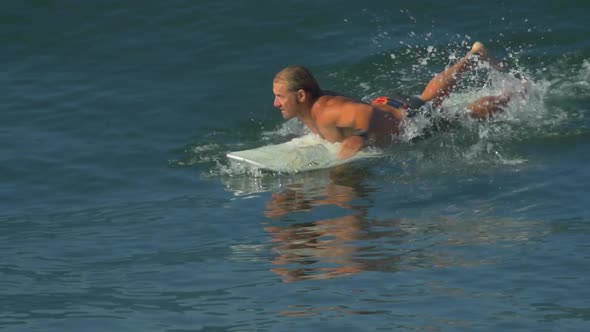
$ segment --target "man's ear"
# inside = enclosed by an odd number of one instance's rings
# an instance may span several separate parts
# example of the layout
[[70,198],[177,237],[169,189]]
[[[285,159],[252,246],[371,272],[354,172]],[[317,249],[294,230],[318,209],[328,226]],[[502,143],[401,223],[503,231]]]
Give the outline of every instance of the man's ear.
[[304,101],[305,101],[307,95],[305,91],[303,89],[299,89],[297,92],[297,101],[301,103]]

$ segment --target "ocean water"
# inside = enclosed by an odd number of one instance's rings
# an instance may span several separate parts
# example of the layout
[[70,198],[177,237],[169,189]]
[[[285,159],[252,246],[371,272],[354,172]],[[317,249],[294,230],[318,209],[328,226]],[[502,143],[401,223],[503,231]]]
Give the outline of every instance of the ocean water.
[[[127,1],[29,0],[5,4],[0,15],[3,69],[0,73],[0,267],[0,330],[13,331],[588,331],[590,327],[590,170],[590,15],[590,3],[583,1],[371,1]],[[279,175],[240,167],[224,158],[227,152],[282,142],[308,133],[297,122],[284,122],[272,103],[272,77],[284,66],[295,63],[309,66],[323,87],[366,100],[387,93],[418,94],[429,79],[464,54],[476,39],[482,41],[509,69],[502,73],[483,67],[467,77],[445,106],[458,113],[472,99],[527,82],[527,92],[493,120],[482,122],[463,120],[459,128],[414,143],[411,132],[383,152],[385,156],[326,170]],[[420,118],[410,128],[420,129]]]

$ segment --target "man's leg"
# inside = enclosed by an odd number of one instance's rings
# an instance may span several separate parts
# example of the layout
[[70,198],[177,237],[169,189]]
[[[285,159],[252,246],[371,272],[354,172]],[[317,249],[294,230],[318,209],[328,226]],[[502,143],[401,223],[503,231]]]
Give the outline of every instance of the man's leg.
[[482,43],[478,42],[475,42],[470,50],[459,62],[440,73],[429,82],[421,95],[421,99],[425,101],[433,101],[433,106],[438,107],[452,91],[456,85],[462,74],[475,68],[478,61],[471,56],[476,55],[483,58],[487,58],[487,51]]
[[507,93],[497,96],[488,96],[480,98],[466,108],[470,109],[469,115],[473,118],[478,119],[482,119],[487,118],[497,112],[502,110],[502,107],[506,106],[510,100],[513,95]]
[[516,96],[525,99],[527,95],[529,87],[529,81],[522,78],[520,87],[515,89],[504,92],[500,95],[494,96],[486,96],[478,99],[467,107],[470,110],[469,115],[474,118],[479,119],[490,117],[495,113],[502,110],[502,107],[504,107]]

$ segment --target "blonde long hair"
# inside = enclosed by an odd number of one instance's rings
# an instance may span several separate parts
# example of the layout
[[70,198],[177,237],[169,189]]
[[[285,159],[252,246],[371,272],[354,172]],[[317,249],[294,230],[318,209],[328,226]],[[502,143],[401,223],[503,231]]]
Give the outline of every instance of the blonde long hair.
[[317,81],[311,72],[306,68],[302,66],[298,65],[291,65],[283,69],[276,75],[274,81],[278,80],[286,83],[289,90],[294,92],[301,89],[309,93],[312,98],[317,98],[322,94],[321,90]]

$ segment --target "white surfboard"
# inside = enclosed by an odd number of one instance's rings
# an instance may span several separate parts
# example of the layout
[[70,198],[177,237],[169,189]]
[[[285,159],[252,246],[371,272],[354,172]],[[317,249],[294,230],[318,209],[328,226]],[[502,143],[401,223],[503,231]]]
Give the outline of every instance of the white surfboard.
[[380,154],[377,150],[371,149],[365,149],[359,152],[353,157],[345,159],[338,159],[337,155],[340,149],[340,143],[330,143],[315,136],[310,134],[281,144],[269,145],[247,150],[231,152],[226,155],[230,159],[248,164],[257,168],[278,172],[287,173],[293,173],[328,168],[347,163],[361,159],[378,157]]

